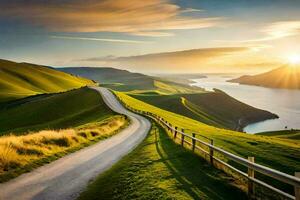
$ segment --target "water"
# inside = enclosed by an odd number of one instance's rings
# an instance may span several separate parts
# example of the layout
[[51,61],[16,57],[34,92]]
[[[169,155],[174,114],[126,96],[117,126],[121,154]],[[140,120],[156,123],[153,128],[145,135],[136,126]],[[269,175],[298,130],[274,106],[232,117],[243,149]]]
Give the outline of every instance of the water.
[[211,91],[214,88],[220,89],[222,90],[231,96],[241,101],[257,108],[263,109],[269,111],[278,115],[280,119],[273,119],[251,124],[245,127],[244,131],[248,133],[254,133],[267,131],[282,130],[287,126],[288,129],[300,129],[300,90],[278,89],[266,88],[257,86],[241,85],[237,83],[230,83],[225,81],[237,77],[236,75],[227,76],[217,75],[208,75],[208,78],[198,79],[193,79],[194,83],[192,85],[201,87]]

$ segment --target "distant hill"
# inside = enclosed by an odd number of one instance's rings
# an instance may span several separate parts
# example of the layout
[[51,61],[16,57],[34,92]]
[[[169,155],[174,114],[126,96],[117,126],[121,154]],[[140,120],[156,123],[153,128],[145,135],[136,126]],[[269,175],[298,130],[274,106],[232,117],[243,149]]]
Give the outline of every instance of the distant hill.
[[290,66],[284,66],[279,68],[278,68],[265,73],[260,74],[251,76],[246,75],[235,79],[229,80],[229,82],[233,82],[243,84],[254,85],[273,88],[277,88],[296,89],[300,89],[300,66],[288,67]]
[[122,91],[137,91],[142,90],[144,93],[147,89],[150,93],[150,91],[155,90],[155,92],[168,93],[188,93],[197,91],[201,90],[198,88],[189,86],[185,84],[172,81],[157,77],[150,76],[139,73],[135,73],[124,70],[112,68],[103,68],[81,67],[71,67],[69,68],[59,68],[59,70],[75,75],[91,79],[98,82],[102,85],[115,90]]
[[25,63],[18,63],[10,61],[0,59],[0,102],[3,102],[25,97],[38,94],[45,93],[49,93],[65,91],[70,89],[77,88],[91,84],[94,83],[90,80],[78,77],[59,71],[55,70],[54,68],[37,65],[33,64]]
[[142,90],[149,89],[154,89],[155,87],[153,83],[153,79],[149,76],[142,74],[138,73],[134,73],[124,70],[117,69],[113,68],[103,68],[83,67],[72,67],[68,68],[59,68],[59,70],[75,75],[91,79],[100,83],[103,84],[111,85],[111,87],[113,87],[117,88],[122,91],[144,89]]

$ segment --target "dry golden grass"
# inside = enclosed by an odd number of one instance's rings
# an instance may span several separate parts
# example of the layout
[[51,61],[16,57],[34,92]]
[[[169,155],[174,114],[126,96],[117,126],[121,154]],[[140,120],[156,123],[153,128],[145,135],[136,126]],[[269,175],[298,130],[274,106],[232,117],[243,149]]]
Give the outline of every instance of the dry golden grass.
[[118,130],[126,125],[127,121],[124,116],[116,116],[104,121],[86,125],[82,127],[75,129],[49,130],[45,130],[20,136],[18,136],[11,134],[0,138],[0,175],[15,169],[20,168],[37,160],[60,153],[64,152],[73,148],[79,147],[92,141],[106,138],[114,134]]

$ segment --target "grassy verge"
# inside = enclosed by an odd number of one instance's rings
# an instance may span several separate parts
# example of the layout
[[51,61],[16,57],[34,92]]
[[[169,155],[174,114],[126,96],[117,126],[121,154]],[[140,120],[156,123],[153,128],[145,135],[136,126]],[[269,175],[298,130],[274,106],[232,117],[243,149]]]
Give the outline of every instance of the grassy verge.
[[55,131],[47,130],[20,136],[12,135],[0,137],[0,182],[4,182],[21,174],[22,173],[27,172],[37,167],[50,162],[69,153],[109,137],[117,133],[118,131],[127,126],[128,122],[127,117],[116,115],[100,122],[95,122],[79,127],[71,129],[64,129]]
[[[172,124],[185,129],[185,133],[196,133],[196,136],[203,140],[203,136],[214,140],[215,145],[235,154],[245,158],[249,156],[254,156],[257,163],[262,164],[289,174],[294,175],[294,172],[300,171],[300,141],[267,136],[253,135],[227,130],[210,126],[200,122],[175,113],[164,110],[141,101],[127,95],[125,93],[117,92],[116,94],[129,106],[137,109],[152,112],[162,117]],[[257,177],[261,177],[269,183],[288,192],[293,193],[293,188],[262,176],[257,173]],[[230,160],[223,159],[233,164]]]
[[153,124],[153,128],[145,140],[132,152],[106,172],[98,177],[81,195],[79,200],[108,199],[246,199],[245,193],[237,187],[233,180],[220,171],[213,168],[203,160],[191,152],[182,148],[171,140],[163,129],[155,124]]

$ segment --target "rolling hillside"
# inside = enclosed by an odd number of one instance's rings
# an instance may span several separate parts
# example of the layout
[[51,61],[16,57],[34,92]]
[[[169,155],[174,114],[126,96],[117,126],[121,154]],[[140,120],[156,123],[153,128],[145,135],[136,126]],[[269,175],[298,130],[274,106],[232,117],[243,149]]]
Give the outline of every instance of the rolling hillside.
[[171,93],[190,93],[195,92],[201,90],[198,88],[189,86],[186,84],[180,83],[176,83],[173,81],[165,80],[164,78],[154,77],[146,75],[139,73],[134,73],[124,70],[117,69],[113,68],[101,68],[81,67],[76,68],[60,68],[59,70],[75,75],[83,77],[99,82],[103,86],[119,91],[133,91],[137,93],[146,91],[149,92]]
[[87,78],[108,86],[112,88],[117,89],[121,91],[136,90],[141,89],[146,90],[150,90],[155,88],[153,83],[153,79],[150,77],[146,75],[138,73],[134,73],[124,70],[117,69],[113,68],[102,68],[82,67],[73,67],[68,68],[59,68],[61,71]]
[[[154,106],[132,97],[122,92],[115,92],[121,100],[131,107],[139,110],[151,112],[163,118],[170,123],[176,126],[185,129],[186,134],[196,133],[196,137],[202,140],[205,138],[209,138],[214,140],[214,144],[217,146],[235,154],[246,158],[249,156],[254,156],[257,163],[262,164],[289,174],[293,175],[295,171],[300,171],[300,150],[299,152],[300,145],[299,140],[283,139],[281,138],[247,134],[239,132],[227,130],[208,125],[185,116]],[[293,192],[294,188],[282,184],[276,181],[266,179],[267,182],[291,193]]]
[[[228,95],[220,91],[216,92],[207,92],[197,87],[193,87],[189,86],[187,81],[184,82],[182,78],[193,77],[192,75],[171,75],[166,77],[154,77],[138,73],[134,73],[124,70],[109,68],[88,68],[83,67],[79,68],[62,68],[59,70],[77,75],[98,81],[101,85],[118,91],[122,91],[141,100],[167,110],[178,113],[197,120],[207,124],[223,128],[241,131],[248,124],[269,119],[276,118],[279,117],[269,112],[254,108],[236,100]],[[205,78],[205,76],[197,74],[200,77]],[[178,76],[181,78],[175,78]]]
[[233,82],[243,84],[262,86],[266,87],[275,88],[297,89],[300,89],[300,67],[298,66],[290,67],[292,66],[285,66],[270,71],[265,73],[260,74],[251,76],[246,75],[235,79],[229,80],[229,82]]
[[52,93],[65,91],[70,89],[82,87],[88,85],[93,84],[93,82],[89,80],[82,78],[76,77],[71,75],[48,67],[26,63],[18,63],[10,61],[4,60],[0,60],[0,102],[4,102],[33,95],[45,93]]
[[92,89],[86,88],[78,89],[57,94],[46,94],[29,97],[22,99],[13,101],[8,103],[3,106],[0,106],[0,135],[11,133],[18,134],[25,134],[29,131],[37,131],[45,129],[57,129],[73,127],[86,124],[86,123],[100,121],[105,118],[108,118],[116,114],[108,108],[98,93]]
[[202,122],[211,125],[222,128],[226,128],[241,131],[243,127],[251,123],[268,119],[276,118],[279,117],[267,111],[261,110],[248,105],[241,102],[231,97],[222,91],[217,90],[214,92],[206,92],[191,94],[160,95],[158,94],[131,94],[131,96],[138,99],[166,110],[177,113],[182,115]]
[[37,167],[50,162],[67,154],[78,150],[86,146],[93,144],[98,141],[103,140],[114,135],[127,126],[129,122],[127,118],[123,115],[118,114],[111,110],[104,102],[101,95],[96,91],[87,87],[86,87],[58,93],[36,95],[8,102],[0,106],[0,182],[4,182],[21,174],[32,170]]

